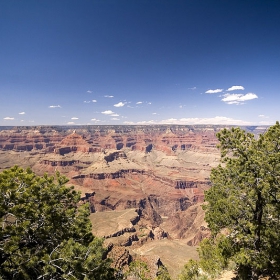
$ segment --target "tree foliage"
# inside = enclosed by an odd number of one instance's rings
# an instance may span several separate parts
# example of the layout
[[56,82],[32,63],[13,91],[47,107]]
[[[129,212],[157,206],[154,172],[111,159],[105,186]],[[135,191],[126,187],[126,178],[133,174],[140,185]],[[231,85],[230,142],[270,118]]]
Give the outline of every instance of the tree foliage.
[[162,265],[158,268],[158,272],[157,272],[155,280],[171,280],[170,274],[169,273],[166,267]]
[[80,194],[73,189],[65,186],[67,179],[58,173],[53,178],[46,175],[42,177],[37,176],[29,169],[24,170],[16,166],[0,173],[0,221],[1,225],[0,238],[0,278],[5,279],[114,279],[113,270],[109,268],[109,262],[103,259],[104,251],[101,240],[93,236],[91,232],[91,224],[89,218],[89,208],[86,204],[78,206]]
[[136,260],[132,262],[131,262],[129,266],[129,269],[125,275],[125,279],[138,280],[149,280],[149,273],[150,271],[148,267],[147,263],[144,262],[140,260]]
[[201,270],[204,274],[209,276],[209,278],[214,278],[218,276],[222,271],[228,267],[232,250],[232,245],[229,239],[223,235],[219,235],[214,238],[207,238],[202,241],[198,250],[199,254],[199,266]]
[[257,137],[238,128],[225,129],[217,134],[220,143],[221,157],[221,164],[212,170],[211,177],[212,188],[205,193],[206,206],[206,220],[213,234],[213,241],[222,230],[228,232],[225,236],[227,240],[222,247],[228,246],[227,251],[227,258],[234,260],[237,265],[239,277],[243,279],[257,279],[261,276],[276,278],[280,276],[280,194],[280,126],[278,121],[274,126],[270,127],[267,132]]
[[198,249],[199,257],[198,261],[191,259],[184,267],[180,275],[179,280],[191,280],[216,279],[224,269],[228,268],[230,260],[231,252],[232,250],[230,240],[223,235],[220,234],[214,238],[205,238],[200,244]]
[[200,272],[199,262],[191,259],[184,265],[183,271],[182,269],[180,276],[179,274],[179,280],[193,280],[198,279]]

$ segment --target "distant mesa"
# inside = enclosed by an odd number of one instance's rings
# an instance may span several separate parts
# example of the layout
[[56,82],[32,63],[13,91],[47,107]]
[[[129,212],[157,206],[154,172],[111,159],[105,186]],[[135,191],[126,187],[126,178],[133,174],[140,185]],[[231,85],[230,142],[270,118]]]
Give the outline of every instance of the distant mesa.
[[74,129],[73,133],[67,136],[55,147],[54,152],[56,154],[64,155],[65,154],[72,152],[92,152],[94,151],[93,147],[90,146],[87,141],[84,140],[82,136],[76,133]]

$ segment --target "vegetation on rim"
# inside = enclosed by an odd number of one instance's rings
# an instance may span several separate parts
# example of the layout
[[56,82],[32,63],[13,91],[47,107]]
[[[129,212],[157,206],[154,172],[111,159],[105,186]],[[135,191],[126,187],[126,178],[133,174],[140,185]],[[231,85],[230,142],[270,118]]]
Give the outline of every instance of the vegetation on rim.
[[0,173],[0,219],[1,223],[0,240],[0,279],[114,279],[114,272],[110,267],[109,261],[103,259],[104,251],[101,239],[94,237],[91,232],[91,224],[89,218],[89,207],[85,204],[78,207],[78,203],[80,199],[80,194],[71,188],[65,186],[67,179],[58,173],[55,178],[46,176],[40,177],[36,176],[29,168],[25,170],[16,166]]
[[200,262],[188,262],[182,275],[182,279],[193,279],[207,275],[214,277],[231,262],[235,262],[238,279],[258,279],[265,276],[271,279],[280,279],[280,241],[279,237],[280,223],[280,126],[278,122],[256,139],[253,134],[247,133],[239,128],[225,129],[217,134],[222,157],[220,165],[212,170],[211,177],[212,187],[205,194],[206,203],[204,207],[206,211],[206,220],[212,232],[212,238],[202,242],[199,250]]

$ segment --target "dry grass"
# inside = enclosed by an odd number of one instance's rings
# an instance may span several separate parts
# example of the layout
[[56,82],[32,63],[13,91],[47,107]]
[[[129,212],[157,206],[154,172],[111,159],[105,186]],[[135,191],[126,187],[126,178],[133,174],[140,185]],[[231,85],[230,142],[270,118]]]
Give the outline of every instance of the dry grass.
[[133,224],[129,221],[137,216],[138,216],[134,209],[125,209],[127,210],[117,211],[98,212],[90,214],[90,219],[92,223],[92,230],[93,234],[100,237],[107,236],[111,234],[115,233],[125,228],[132,228]]

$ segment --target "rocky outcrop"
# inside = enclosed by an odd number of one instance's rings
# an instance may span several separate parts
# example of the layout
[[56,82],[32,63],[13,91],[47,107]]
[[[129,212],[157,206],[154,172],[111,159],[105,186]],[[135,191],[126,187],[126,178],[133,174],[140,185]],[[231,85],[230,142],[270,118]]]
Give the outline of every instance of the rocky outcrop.
[[122,228],[122,229],[118,231],[113,233],[106,236],[104,236],[104,238],[108,238],[115,237],[122,235],[127,232],[134,232],[136,231],[134,227],[128,227],[126,228]]
[[139,201],[139,205],[138,212],[139,216],[145,219],[150,222],[150,224],[154,226],[158,226],[162,223],[162,219],[160,215],[156,209],[155,209],[157,204],[157,200],[155,196],[149,196],[146,198],[142,199]]
[[[177,189],[196,188],[200,185],[210,185],[210,181],[204,182],[206,181],[195,181],[179,180],[171,178],[161,177],[157,175],[156,175],[151,171],[141,170],[135,169],[131,169],[121,170],[123,169],[119,170],[120,171],[109,173],[101,173],[79,174],[72,177],[72,179],[84,179],[89,178],[98,180],[111,179],[126,178],[128,174],[129,175],[134,174],[132,175],[138,174],[148,176],[153,179],[161,182]],[[50,164],[53,166],[63,166],[72,165],[76,162],[75,161],[67,162],[53,162],[45,161],[45,160],[40,163],[46,164],[44,163]]]
[[157,240],[160,240],[165,238],[169,238],[169,236],[168,232],[166,232],[160,227],[156,227],[151,230],[149,234],[149,238]]
[[110,162],[111,162],[120,158],[126,159],[127,157],[125,153],[123,152],[114,152],[104,157],[104,158],[107,163]]
[[208,238],[209,238],[211,234],[210,229],[203,226],[201,226],[192,239],[187,242],[188,245],[191,246],[197,246],[203,239],[207,237]]
[[63,155],[72,152],[94,152],[94,150],[88,142],[84,140],[82,136],[74,132],[73,133],[64,138],[56,147],[54,150],[54,153],[57,154]]
[[54,160],[42,159],[44,160],[40,161],[40,164],[54,166],[73,166],[77,167],[77,165],[81,164],[85,165],[88,165],[92,162],[85,162],[78,160]]
[[117,172],[107,173],[98,173],[82,174],[76,175],[71,178],[74,179],[83,179],[88,178],[100,180],[109,179],[125,178],[126,174],[136,174],[134,173],[144,174],[145,172],[144,170],[128,169],[126,170],[118,170]]
[[[132,256],[129,251],[125,247],[113,244],[109,244],[108,247],[106,256],[112,260],[113,261],[111,266],[117,270],[118,271],[119,270],[123,272],[127,272],[129,264],[133,261],[138,261],[143,262],[148,265],[147,266],[148,270],[149,271],[147,276],[150,277],[147,279],[154,279],[157,275],[159,268],[163,265],[161,261],[159,256]],[[132,279],[130,280],[136,279],[133,277],[128,275],[128,279]]]
[[114,268],[117,270],[120,270],[125,271],[128,269],[128,265],[131,263],[132,259],[132,257],[128,250],[122,246],[117,245],[110,243],[108,246],[107,253],[107,257],[113,261],[112,266]]
[[[150,279],[155,279],[157,275],[157,273],[160,267],[164,265],[163,264],[159,256],[155,255],[146,255],[144,256],[138,256],[134,259],[137,260],[141,261],[145,263],[146,263],[149,271],[147,276],[149,280]],[[128,280],[132,280],[136,278],[128,278]]]
[[47,150],[60,142],[66,135],[64,132],[56,130],[50,127],[45,129],[41,129],[40,127],[19,127],[21,128],[16,128],[8,130],[0,130],[0,149],[9,150],[25,151],[38,150],[46,149]]

